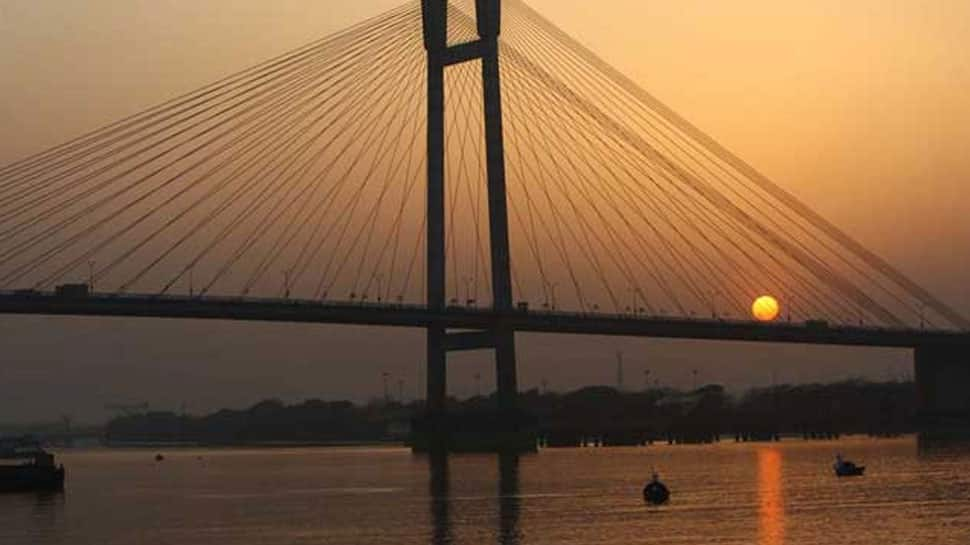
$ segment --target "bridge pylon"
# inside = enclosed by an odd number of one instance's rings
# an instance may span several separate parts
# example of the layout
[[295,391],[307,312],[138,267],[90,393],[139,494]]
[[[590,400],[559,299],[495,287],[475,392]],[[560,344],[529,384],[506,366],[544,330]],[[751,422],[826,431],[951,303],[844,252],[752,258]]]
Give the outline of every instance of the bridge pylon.
[[[499,421],[505,421],[513,428],[517,428],[517,376],[514,331],[503,323],[502,316],[513,309],[511,284],[509,238],[498,38],[501,30],[501,0],[476,0],[477,40],[454,45],[448,43],[448,0],[422,0],[424,43],[427,53],[427,303],[430,310],[446,311],[445,202],[445,70],[450,66],[479,59],[482,72],[490,251],[494,320],[490,329],[478,331],[450,332],[442,325],[428,326],[427,334],[427,422],[446,422],[445,406],[447,391],[447,355],[451,350],[492,349],[495,355]],[[444,429],[438,436],[449,435]]]

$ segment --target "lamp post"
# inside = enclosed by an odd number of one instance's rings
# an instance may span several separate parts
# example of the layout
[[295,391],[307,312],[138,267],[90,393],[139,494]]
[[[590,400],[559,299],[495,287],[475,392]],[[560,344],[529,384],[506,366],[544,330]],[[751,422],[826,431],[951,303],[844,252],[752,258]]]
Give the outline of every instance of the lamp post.
[[556,303],[555,290],[558,284],[557,282],[545,282],[546,290],[545,294],[546,298],[544,306],[547,310],[556,310]]
[[472,280],[470,277],[464,276],[463,278],[463,282],[465,286],[465,306],[471,307],[474,301],[471,296],[471,286]]
[[622,392],[624,389],[624,379],[623,356],[623,351],[617,351],[616,354],[617,364],[616,375],[617,387],[617,391]]

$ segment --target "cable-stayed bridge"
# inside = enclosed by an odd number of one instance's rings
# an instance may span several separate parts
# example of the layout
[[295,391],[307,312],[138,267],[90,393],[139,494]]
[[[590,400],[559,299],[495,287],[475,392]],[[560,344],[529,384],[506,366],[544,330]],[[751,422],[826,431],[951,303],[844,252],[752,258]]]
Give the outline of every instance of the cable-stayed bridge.
[[[518,0],[425,1],[397,9],[0,169],[0,289],[0,312],[344,323],[427,328],[428,334],[428,406],[433,413],[444,408],[447,351],[465,349],[495,349],[501,405],[513,408],[516,386],[514,333],[524,331],[907,347],[917,348],[917,374],[927,406],[970,412],[970,400],[952,385],[970,384],[964,365],[970,353],[970,321],[746,164]],[[781,301],[781,315],[771,324],[748,319],[752,300],[767,293]]]

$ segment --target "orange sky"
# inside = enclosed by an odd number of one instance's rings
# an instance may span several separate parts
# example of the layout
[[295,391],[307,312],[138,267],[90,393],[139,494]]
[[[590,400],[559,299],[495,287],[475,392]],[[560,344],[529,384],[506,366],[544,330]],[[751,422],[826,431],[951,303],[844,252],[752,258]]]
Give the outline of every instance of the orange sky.
[[[970,175],[970,101],[965,99],[970,83],[970,62],[966,53],[970,31],[970,3],[958,0],[907,2],[818,0],[810,2],[670,0],[533,0],[531,4],[663,101],[960,310],[970,315],[970,251],[970,196],[963,190]],[[91,0],[84,2],[38,2],[34,0],[5,0],[0,8],[0,163],[5,163],[255,63],[398,4],[397,0],[347,2],[294,0],[208,0],[201,2],[130,0]]]
[[[964,249],[970,242],[970,198],[961,190],[970,174],[970,157],[963,151],[970,138],[970,102],[964,99],[970,83],[970,61],[965,53],[970,27],[970,3],[953,0],[926,3],[865,0],[847,3],[834,0],[794,3],[748,0],[738,2],[609,0],[593,3],[570,0],[533,0],[532,4],[662,100],[878,252],[964,310],[970,308],[970,292],[963,275],[970,262]],[[109,0],[75,3],[8,0],[0,6],[0,69],[7,79],[0,108],[0,162],[6,162],[209,81],[396,5],[396,0],[358,2],[254,1],[160,2]]]

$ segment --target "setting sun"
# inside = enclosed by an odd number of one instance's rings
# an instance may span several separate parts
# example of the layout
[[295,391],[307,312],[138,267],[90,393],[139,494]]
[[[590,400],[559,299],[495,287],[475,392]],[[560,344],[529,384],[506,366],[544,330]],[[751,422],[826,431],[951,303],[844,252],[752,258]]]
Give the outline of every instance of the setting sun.
[[773,296],[765,295],[757,298],[752,305],[752,315],[757,321],[767,322],[775,320],[778,316],[780,312],[780,306],[777,300]]

